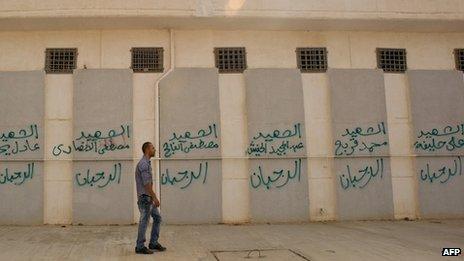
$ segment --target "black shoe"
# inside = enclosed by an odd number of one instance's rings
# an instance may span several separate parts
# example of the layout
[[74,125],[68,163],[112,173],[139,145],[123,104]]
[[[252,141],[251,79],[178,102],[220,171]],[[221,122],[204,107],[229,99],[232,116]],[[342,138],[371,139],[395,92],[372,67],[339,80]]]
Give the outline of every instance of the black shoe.
[[155,245],[151,244],[149,244],[149,249],[154,250],[160,251],[161,252],[166,250],[166,247],[163,247],[161,244],[157,243]]
[[144,246],[143,248],[139,249],[135,248],[135,252],[138,254],[153,254],[153,251]]

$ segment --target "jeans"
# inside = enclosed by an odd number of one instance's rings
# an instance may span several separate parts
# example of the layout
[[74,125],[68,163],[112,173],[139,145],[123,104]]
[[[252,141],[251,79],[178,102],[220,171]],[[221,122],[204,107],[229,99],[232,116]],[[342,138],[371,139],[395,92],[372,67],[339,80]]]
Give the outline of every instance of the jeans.
[[142,195],[138,197],[137,203],[140,213],[140,217],[138,227],[138,234],[136,244],[136,249],[142,249],[146,240],[146,235],[145,237],[150,215],[153,219],[153,224],[151,232],[150,244],[155,245],[158,241],[160,229],[160,224],[162,220],[159,212],[158,208],[153,205],[151,197],[147,195]]

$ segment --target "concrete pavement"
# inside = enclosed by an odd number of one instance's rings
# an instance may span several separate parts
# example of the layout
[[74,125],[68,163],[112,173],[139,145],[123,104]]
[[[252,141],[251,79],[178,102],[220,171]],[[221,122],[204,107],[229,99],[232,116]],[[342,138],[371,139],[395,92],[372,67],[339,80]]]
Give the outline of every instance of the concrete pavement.
[[286,260],[309,260],[313,261],[328,260],[358,261],[363,260],[421,260],[464,260],[464,255],[457,257],[441,257],[442,247],[459,247],[464,250],[464,220],[444,220],[436,221],[424,220],[422,221],[371,221],[292,224],[222,225],[162,225],[160,242],[168,248],[167,252],[144,256],[134,254],[134,244],[136,236],[137,226],[28,226],[0,226],[0,260],[214,260]]

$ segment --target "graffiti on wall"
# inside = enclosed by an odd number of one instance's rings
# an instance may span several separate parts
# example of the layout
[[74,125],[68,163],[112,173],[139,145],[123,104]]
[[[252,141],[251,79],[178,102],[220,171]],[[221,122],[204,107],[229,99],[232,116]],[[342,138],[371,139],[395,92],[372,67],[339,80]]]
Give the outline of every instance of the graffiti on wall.
[[[246,155],[250,156],[261,157],[270,156],[280,158],[285,158],[285,156],[295,154],[304,151],[304,144],[301,127],[301,123],[294,123],[291,127],[282,129],[274,129],[270,131],[259,131],[252,136],[246,151]],[[301,178],[301,159],[295,159],[293,162],[293,168],[289,169],[280,168],[278,169],[274,169],[268,174],[264,173],[263,166],[259,163],[256,168],[251,170],[249,178],[251,187],[254,189],[262,188],[266,190],[283,188],[291,181],[300,182]]]
[[453,159],[453,163],[451,165],[445,164],[436,169],[431,169],[431,168],[428,162],[425,167],[420,169],[420,175],[421,181],[425,182],[434,183],[438,183],[444,184],[449,182],[455,176],[462,176],[462,160],[460,156],[458,156]]
[[367,164],[359,168],[353,169],[348,163],[346,166],[346,171],[339,175],[339,180],[341,187],[345,190],[352,189],[356,188],[361,189],[367,186],[370,182],[376,178],[381,179],[383,178],[384,168],[384,159],[380,158],[375,160],[374,164]]
[[377,149],[384,146],[388,146],[388,138],[386,128],[384,122],[380,122],[375,126],[370,126],[366,128],[359,127],[351,128],[353,129],[346,128],[344,133],[342,133],[334,143],[335,147],[335,155],[338,156],[344,155],[348,156],[353,155],[360,152],[366,152],[373,153]]
[[274,169],[270,175],[266,175],[263,171],[261,165],[258,165],[257,170],[253,171],[253,173],[250,177],[250,184],[254,189],[258,189],[262,187],[267,190],[268,190],[274,187],[279,188],[286,186],[292,180],[297,179],[297,182],[300,182],[301,176],[301,158],[294,161],[294,169]]
[[2,185],[6,184],[21,185],[25,183],[27,181],[32,179],[34,175],[35,167],[35,163],[27,163],[27,167],[24,171],[24,169],[19,170],[17,169],[12,169],[7,167],[3,169],[0,170],[0,184]]
[[178,184],[180,185],[180,189],[184,189],[189,187],[192,184],[197,181],[205,184],[207,179],[208,171],[208,161],[200,162],[197,170],[186,169],[181,171],[178,171],[174,174],[170,173],[168,167],[161,175],[161,185],[167,185],[175,186]]
[[215,123],[208,125],[207,128],[196,131],[190,131],[188,130],[182,133],[173,132],[170,137],[168,141],[163,143],[163,149],[164,157],[168,158],[179,152],[180,153],[187,154],[196,150],[214,150],[219,148],[217,128]]
[[75,173],[75,178],[76,184],[80,187],[93,187],[104,188],[112,184],[120,184],[121,180],[122,164],[117,162],[110,171],[100,170],[96,171],[89,168],[82,172]]
[[[419,130],[416,137],[416,140],[413,145],[414,149],[419,152],[449,153],[454,152],[464,147],[464,125],[462,122],[461,124],[441,126],[437,128],[433,128],[424,130]],[[433,184],[445,184],[453,180],[453,177],[462,175],[462,158],[459,156],[453,158],[453,163],[450,165],[446,163],[442,164],[439,168],[432,169],[430,162],[427,162],[424,167],[418,170],[418,174],[422,182],[427,182]]]
[[[376,124],[365,127],[358,126],[353,128],[346,128],[337,138],[334,143],[334,152],[335,156],[352,156],[359,155],[363,153],[375,154],[377,152],[383,147],[388,146],[388,137],[385,124],[383,121]],[[354,168],[351,164],[346,164],[344,170],[342,170],[338,176],[340,185],[343,190],[356,189],[362,189],[376,179],[382,179],[384,172],[384,158],[379,158],[360,167]]]
[[38,143],[39,135],[37,124],[30,124],[24,128],[18,129],[11,129],[4,132],[0,133],[0,156],[6,156],[15,155],[27,152],[32,152],[41,148]]
[[113,151],[126,150],[130,148],[130,144],[129,140],[131,136],[130,131],[130,127],[127,123],[126,125],[122,125],[117,129],[111,129],[107,131],[98,130],[90,132],[81,131],[79,137],[73,140],[70,145],[59,144],[54,146],[51,153],[55,156],[58,156],[62,154],[69,154],[72,152],[80,152],[93,153],[98,155],[102,155],[109,152]]
[[442,127],[438,128],[434,128],[426,130],[420,130],[418,134],[414,143],[414,148],[419,151],[429,152],[442,151],[446,151],[451,152],[460,149],[464,146],[464,123],[454,125],[449,125]]
[[301,123],[295,123],[292,127],[284,130],[276,129],[269,132],[259,132],[253,136],[250,142],[246,151],[246,155],[259,157],[262,156],[284,156],[291,153],[296,153],[302,151],[304,148],[302,137],[301,128]]

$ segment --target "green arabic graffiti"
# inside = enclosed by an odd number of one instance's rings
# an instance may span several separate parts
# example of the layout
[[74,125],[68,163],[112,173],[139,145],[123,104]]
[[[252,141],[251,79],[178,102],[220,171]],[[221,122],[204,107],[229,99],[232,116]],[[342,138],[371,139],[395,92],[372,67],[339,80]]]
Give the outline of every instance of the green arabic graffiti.
[[454,126],[449,125],[444,127],[440,130],[436,128],[426,131],[421,129],[417,136],[416,140],[414,144],[414,148],[419,151],[426,151],[430,152],[446,150],[447,151],[454,151],[460,149],[464,147],[464,124],[458,124]]
[[192,170],[187,170],[179,171],[177,172],[177,176],[173,176],[171,177],[169,173],[169,169],[166,169],[165,173],[161,173],[161,184],[164,185],[170,185],[174,186],[178,183],[185,182],[184,184],[180,186],[180,189],[184,189],[188,187],[192,184],[193,181],[199,179],[203,174],[203,179],[202,184],[205,184],[207,178],[208,170],[208,163],[207,161],[205,162],[201,162],[199,165],[199,169],[197,174]]
[[[387,138],[388,138],[384,122],[380,122],[376,127],[370,126],[364,130],[362,127],[357,127],[352,130],[348,129],[349,128],[345,129],[345,133],[341,134],[341,137],[335,141],[335,156],[345,155],[349,156],[354,154],[358,152],[368,151],[370,153],[374,152],[376,148],[388,145]],[[376,136],[379,140],[370,142],[365,139],[370,136]]]
[[9,184],[17,185],[21,185],[28,180],[32,180],[34,173],[35,164],[33,163],[28,163],[27,166],[27,170],[25,171],[18,171],[10,170],[9,168],[5,168],[4,171],[0,172],[0,183],[1,185],[11,183]]
[[268,133],[258,132],[258,134],[252,137],[245,154],[254,156],[275,155],[282,156],[288,153],[296,153],[304,148],[301,132],[301,123],[297,123],[293,125],[293,129],[280,130],[276,129]]
[[454,167],[449,167],[445,165],[435,171],[435,170],[431,172],[430,168],[429,163],[427,163],[425,169],[421,169],[420,172],[420,177],[423,182],[429,181],[431,183],[435,182],[433,181],[438,181],[442,184],[446,183],[451,180],[452,177],[457,176],[457,175],[462,176],[462,161],[460,156],[458,156],[453,160],[454,164]]
[[254,171],[250,177],[250,182],[251,186],[255,189],[259,188],[260,186],[264,186],[265,189],[270,190],[274,185],[277,189],[286,186],[290,180],[297,178],[297,181],[300,182],[301,176],[301,159],[299,159],[294,161],[294,167],[293,171],[289,170],[280,169],[276,170],[273,170],[272,174],[268,176],[263,175],[262,167],[259,164],[258,168],[258,172]]
[[189,153],[195,150],[215,150],[219,148],[218,140],[218,136],[216,124],[211,124],[205,129],[201,129],[194,133],[186,131],[182,134],[172,133],[172,137],[168,141],[163,143],[164,156],[168,158],[175,154],[177,152]]
[[346,165],[347,172],[339,176],[340,186],[345,190],[352,188],[357,188],[361,189],[368,185],[372,179],[379,175],[381,180],[383,178],[383,174],[384,168],[383,158],[379,158],[381,159],[376,159],[376,166],[374,167],[371,165],[367,165],[357,171],[361,176],[357,176],[352,174],[350,165]]
[[39,135],[38,128],[36,124],[31,124],[27,127],[22,129],[16,130],[9,130],[5,132],[0,134],[0,156],[7,156],[19,154],[27,152],[32,152],[38,150],[40,147],[38,143]]
[[75,174],[75,178],[76,182],[79,187],[87,186],[92,187],[96,184],[98,188],[103,188],[107,186],[114,181],[118,184],[120,184],[122,167],[121,163],[115,163],[111,172],[99,171],[92,173],[90,169],[85,170],[86,174],[87,175],[83,175],[79,172]]
[[87,152],[96,153],[100,155],[113,151],[124,150],[130,148],[129,142],[130,136],[130,125],[120,125],[121,130],[118,134],[113,128],[108,131],[106,136],[102,136],[102,132],[98,130],[93,133],[86,133],[82,131],[80,137],[73,140],[71,145],[58,144],[53,147],[52,152],[53,156],[58,156],[62,154],[69,154],[73,151],[78,152]]

